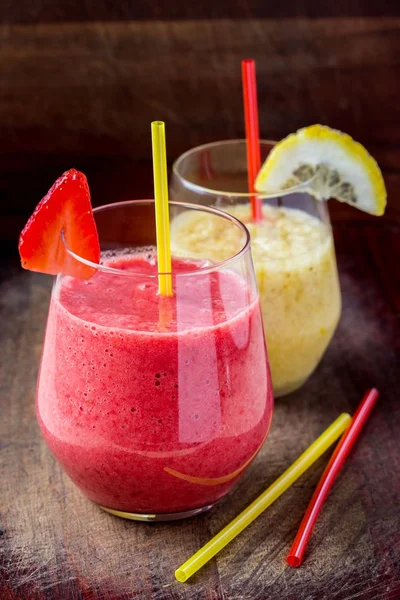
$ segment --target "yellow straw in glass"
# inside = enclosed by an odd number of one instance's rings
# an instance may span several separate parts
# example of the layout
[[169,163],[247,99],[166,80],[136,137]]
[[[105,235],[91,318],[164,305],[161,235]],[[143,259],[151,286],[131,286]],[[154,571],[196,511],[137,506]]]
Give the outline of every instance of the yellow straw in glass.
[[170,243],[170,231],[168,197],[168,186],[165,137],[165,123],[160,121],[151,122],[153,159],[153,168],[156,222],[156,229],[159,290],[160,295],[165,296],[172,296],[171,258]]
[[251,523],[301,476],[341,435],[347,428],[352,420],[349,414],[343,413],[322,433],[296,461],[266,490],[251,504],[231,522],[175,571],[175,577],[179,581],[184,583]]

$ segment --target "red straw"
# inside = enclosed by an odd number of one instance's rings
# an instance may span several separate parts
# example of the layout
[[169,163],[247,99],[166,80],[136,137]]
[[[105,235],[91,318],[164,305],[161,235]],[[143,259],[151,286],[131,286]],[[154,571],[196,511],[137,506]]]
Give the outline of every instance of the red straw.
[[[246,136],[247,148],[248,186],[250,194],[255,192],[254,183],[261,166],[258,111],[255,63],[254,59],[246,59],[242,61],[242,79]],[[262,221],[262,203],[260,198],[253,196],[251,198],[252,221]]]
[[301,564],[306,547],[311,535],[320,511],[329,492],[341,468],[360,433],[379,395],[378,389],[373,388],[366,392],[354,415],[350,425],[343,435],[336,448],[321,478],[309,504],[298,531],[295,539],[286,560],[289,565],[293,567],[297,567]]

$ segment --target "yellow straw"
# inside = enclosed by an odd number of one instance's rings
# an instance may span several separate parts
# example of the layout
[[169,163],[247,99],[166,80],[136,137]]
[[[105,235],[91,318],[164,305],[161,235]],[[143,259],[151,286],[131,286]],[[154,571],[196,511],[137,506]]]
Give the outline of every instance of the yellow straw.
[[165,133],[165,123],[160,121],[151,122],[153,158],[153,167],[156,221],[157,255],[158,260],[159,284],[159,293],[163,296],[172,296],[171,258],[170,245],[170,231],[168,197],[168,188]]
[[239,515],[175,571],[175,576],[178,581],[185,582],[252,522],[300,477],[342,434],[352,421],[349,414],[343,412],[278,479]]

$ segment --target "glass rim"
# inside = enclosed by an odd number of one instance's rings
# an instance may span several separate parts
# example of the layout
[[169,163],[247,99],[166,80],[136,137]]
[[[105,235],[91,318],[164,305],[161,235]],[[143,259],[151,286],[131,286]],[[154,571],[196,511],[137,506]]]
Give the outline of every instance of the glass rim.
[[[95,263],[84,258],[74,252],[68,245],[65,239],[64,230],[60,232],[62,243],[68,255],[81,263],[98,271],[110,274],[131,277],[136,277],[139,275],[144,278],[158,278],[159,275],[173,275],[177,277],[193,276],[193,275],[206,273],[218,270],[241,258],[250,250],[251,240],[250,234],[246,226],[238,219],[232,215],[217,208],[204,206],[197,204],[174,201],[169,201],[169,205],[209,213],[229,221],[241,230],[245,236],[245,240],[239,251],[225,260],[206,265],[203,267],[194,268],[183,273],[165,272],[157,272],[154,274],[144,274],[139,272],[129,271]],[[94,215],[105,210],[132,205],[155,203],[155,199],[133,199],[103,205],[93,208]],[[195,261],[195,258],[188,259]]]
[[[183,176],[179,171],[180,163],[191,155],[203,150],[218,146],[234,144],[246,144],[246,138],[233,138],[235,139],[222,140],[211,142],[194,147],[186,151],[175,160],[172,166],[172,173],[182,182],[184,186],[194,192],[213,195],[224,196],[230,198],[251,198],[255,196],[261,199],[273,199],[295,193],[302,193],[307,192],[309,187],[318,175],[317,173],[307,180],[299,183],[294,186],[287,188],[269,192],[258,192],[254,193],[246,192],[232,192],[214,189],[197,184],[192,182]],[[260,144],[267,144],[273,147],[278,143],[274,140],[260,139]]]

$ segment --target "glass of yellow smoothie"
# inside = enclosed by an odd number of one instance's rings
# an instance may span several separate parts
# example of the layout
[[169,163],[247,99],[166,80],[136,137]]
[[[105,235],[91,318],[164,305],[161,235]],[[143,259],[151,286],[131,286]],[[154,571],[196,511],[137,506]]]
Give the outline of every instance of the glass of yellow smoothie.
[[[251,220],[250,195],[247,190],[246,140],[230,140],[203,145],[187,152],[174,162],[170,193],[173,200],[217,206],[241,220],[250,231],[253,257],[259,290],[275,396],[283,396],[299,388],[316,368],[332,337],[340,317],[341,299],[333,240],[328,211],[326,202],[317,200],[308,192],[313,181],[306,168],[296,173],[288,183],[288,188],[278,194],[262,196],[263,208],[263,221],[255,223]],[[238,243],[225,231],[221,219],[217,222],[198,210],[171,216],[171,241],[174,253],[204,257],[206,253],[209,260],[218,262],[230,255],[232,248]],[[273,147],[273,142],[261,141],[261,157],[264,161]]]

